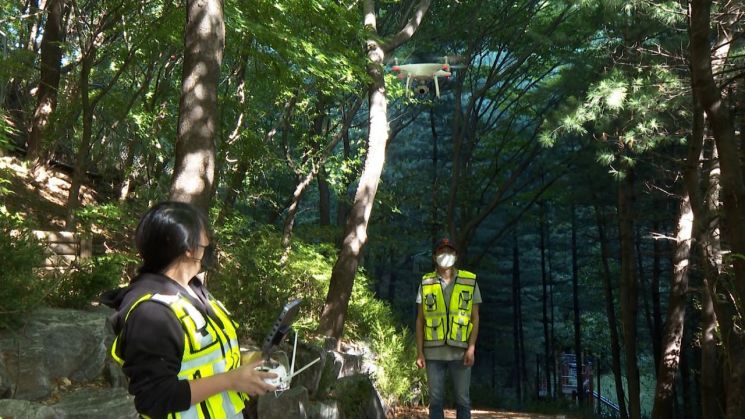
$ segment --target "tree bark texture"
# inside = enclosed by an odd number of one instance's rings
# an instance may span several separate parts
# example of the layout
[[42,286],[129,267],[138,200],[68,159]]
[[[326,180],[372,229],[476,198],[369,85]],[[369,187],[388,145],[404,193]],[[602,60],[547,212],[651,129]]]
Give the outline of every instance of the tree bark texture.
[[579,300],[579,267],[578,262],[576,209],[574,205],[571,206],[571,243],[572,265],[572,279],[573,313],[574,337],[574,345],[576,365],[577,395],[577,401],[580,406],[584,404],[583,371],[583,364],[581,334],[581,328]]
[[550,328],[548,312],[549,299],[548,290],[548,284],[549,280],[546,262],[546,244],[549,233],[549,229],[546,214],[546,207],[545,202],[541,201],[539,206],[540,210],[540,241],[541,263],[542,301],[542,317],[544,337],[544,364],[545,372],[544,377],[546,381],[546,395],[549,399],[553,398],[551,382],[551,365],[552,353],[550,335]]
[[622,376],[620,346],[620,340],[618,334],[618,327],[615,312],[609,261],[609,253],[605,228],[605,216],[597,206],[595,210],[601,250],[601,254],[603,273],[602,277],[606,304],[606,312],[609,327],[612,361],[612,368],[616,392],[616,397],[618,401],[620,418],[627,419],[628,415],[626,407]]
[[387,102],[383,69],[383,61],[386,53],[390,52],[413,35],[430,5],[430,0],[420,0],[413,15],[402,30],[387,42],[380,42],[377,33],[375,1],[365,0],[363,4],[364,24],[370,35],[366,42],[367,72],[370,78],[368,89],[368,102],[369,116],[366,160],[355,195],[353,204],[347,219],[340,253],[333,267],[327,297],[319,323],[319,332],[326,336],[334,338],[339,342],[342,335],[347,309],[362,251],[367,241],[367,229],[384,164],[386,148],[389,136],[387,114]]
[[679,216],[674,246],[674,251],[672,263],[673,272],[671,278],[665,329],[661,345],[662,350],[657,378],[655,397],[652,414],[652,419],[672,419],[674,414],[673,401],[675,394],[675,382],[682,350],[682,340],[685,327],[686,301],[686,296],[688,288],[688,270],[690,263],[691,244],[693,225],[693,214],[688,194],[684,193],[679,206]]
[[74,230],[75,219],[74,215],[79,205],[79,192],[85,176],[89,151],[91,146],[94,105],[91,101],[89,96],[90,84],[90,75],[96,52],[95,46],[92,46],[90,50],[83,58],[81,62],[80,79],[80,90],[82,110],[82,120],[83,126],[81,140],[76,156],[68,195],[66,228],[69,230]]
[[520,260],[519,255],[519,249],[516,231],[513,235],[512,270],[512,297],[513,319],[514,372],[514,382],[517,400],[522,403],[525,397],[523,385],[524,379],[522,375],[523,369],[522,367],[523,363],[522,357],[524,354],[522,350],[520,335],[521,315],[522,311],[521,306]]
[[44,28],[44,34],[41,43],[41,58],[40,81],[37,91],[38,100],[34,110],[31,128],[27,142],[27,158],[34,166],[38,165],[42,155],[42,139],[57,104],[57,94],[60,80],[62,51],[61,46],[65,39],[65,34],[63,28],[63,12],[65,5],[65,0],[49,0],[47,7],[47,18]]
[[179,114],[173,176],[170,191],[170,200],[191,203],[206,212],[209,208],[215,174],[215,139],[219,123],[217,102],[218,84],[225,39],[223,8],[223,0],[187,0],[187,18],[185,32],[185,46]]
[[621,281],[620,297],[626,367],[626,373],[629,403],[629,415],[631,419],[641,419],[639,372],[637,358],[637,325],[638,309],[637,298],[638,294],[635,267],[633,207],[634,195],[634,174],[632,168],[627,167],[624,179],[620,180],[618,194],[619,229],[620,237]]
[[[693,0],[690,7],[690,49],[693,91],[705,112],[716,143],[721,171],[721,181],[724,218],[722,224],[722,232],[732,251],[739,256],[732,258],[735,278],[734,283],[735,300],[739,313],[745,308],[745,179],[743,173],[734,125],[728,107],[724,104],[720,88],[715,84],[712,69],[711,46],[709,40],[710,15],[711,1],[701,0]],[[741,407],[745,408],[745,396]]]
[[[741,313],[745,307],[745,256],[745,181],[737,145],[734,125],[728,107],[724,104],[720,88],[715,83],[712,68],[712,47],[710,43],[711,1],[705,0],[693,0],[690,5],[690,54],[692,74],[692,86],[695,98],[699,102],[705,113],[716,143],[721,171],[720,178],[723,207],[722,234],[734,255],[732,262],[734,270],[733,287],[729,290],[734,300],[734,313]],[[728,358],[729,376],[727,381],[726,418],[731,419],[741,416],[745,409],[745,337],[740,327],[735,325],[742,319],[733,319],[717,314]],[[723,43],[714,48],[718,58],[723,58],[719,50]],[[726,42],[728,49],[731,42]]]

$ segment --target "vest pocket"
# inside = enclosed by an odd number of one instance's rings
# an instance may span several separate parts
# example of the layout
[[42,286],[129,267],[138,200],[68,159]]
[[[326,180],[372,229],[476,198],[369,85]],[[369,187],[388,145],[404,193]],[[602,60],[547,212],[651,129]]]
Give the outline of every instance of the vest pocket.
[[433,311],[437,310],[437,300],[435,296],[435,294],[431,293],[424,295],[424,310],[427,311]]
[[471,328],[470,320],[464,317],[460,316],[454,316],[451,318],[450,331],[449,336],[451,340],[466,342]]
[[466,290],[462,290],[459,294],[459,298],[458,303],[459,310],[468,310],[470,303],[473,298],[472,294],[470,291]]
[[431,336],[430,340],[441,340],[444,335],[444,322],[439,318],[431,318],[426,320],[426,324],[424,325],[428,328],[426,335]]

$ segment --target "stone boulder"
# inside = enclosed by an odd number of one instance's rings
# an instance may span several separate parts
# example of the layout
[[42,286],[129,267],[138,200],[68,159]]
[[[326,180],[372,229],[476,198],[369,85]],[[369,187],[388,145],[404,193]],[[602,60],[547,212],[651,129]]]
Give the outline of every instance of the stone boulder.
[[140,418],[134,406],[134,397],[128,394],[126,390],[122,388],[83,388],[69,394],[65,394],[57,404],[51,406],[56,410],[63,413],[65,417],[79,419],[135,419]]
[[311,399],[316,398],[324,369],[324,367],[327,357],[327,352],[319,347],[311,345],[299,343],[294,368],[296,372],[320,357],[320,360],[311,365],[293,378],[292,383],[293,386],[301,385],[307,389]]
[[350,418],[385,419],[386,415],[385,408],[381,398],[370,379],[367,375],[360,374],[341,378],[334,384],[333,395],[338,402],[345,417]]
[[5,399],[0,401],[0,418],[27,419],[62,419],[66,418],[65,414],[51,407],[38,403],[22,400]]
[[345,419],[344,413],[339,406],[339,403],[335,400],[329,400],[310,401],[308,409],[308,419]]
[[286,391],[279,393],[268,393],[259,397],[257,411],[259,419],[306,419],[309,406],[309,400],[307,388],[300,386],[296,386]]
[[49,396],[53,390],[55,381],[63,377],[76,381],[88,381],[100,377],[107,362],[108,348],[113,337],[106,327],[106,318],[112,312],[107,309],[100,309],[88,311],[41,308],[30,314],[24,327],[16,331],[3,333],[0,337],[0,395],[17,399],[32,400],[40,400]]

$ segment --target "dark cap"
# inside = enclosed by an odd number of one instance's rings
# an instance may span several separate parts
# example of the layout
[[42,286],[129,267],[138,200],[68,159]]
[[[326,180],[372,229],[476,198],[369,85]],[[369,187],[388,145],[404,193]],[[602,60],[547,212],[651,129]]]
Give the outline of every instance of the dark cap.
[[450,248],[457,253],[457,249],[454,243],[447,238],[441,238],[434,247],[433,254],[437,254],[439,250],[440,250],[445,247],[449,247]]

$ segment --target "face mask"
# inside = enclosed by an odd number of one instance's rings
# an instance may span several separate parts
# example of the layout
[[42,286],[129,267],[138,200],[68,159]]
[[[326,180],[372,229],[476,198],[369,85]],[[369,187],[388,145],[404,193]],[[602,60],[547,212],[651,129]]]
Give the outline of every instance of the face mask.
[[435,256],[436,262],[439,267],[444,268],[448,268],[452,267],[455,263],[457,258],[455,254],[451,253],[441,253]]
[[215,246],[211,244],[204,248],[204,252],[200,261],[200,272],[209,271],[214,266],[215,258]]

